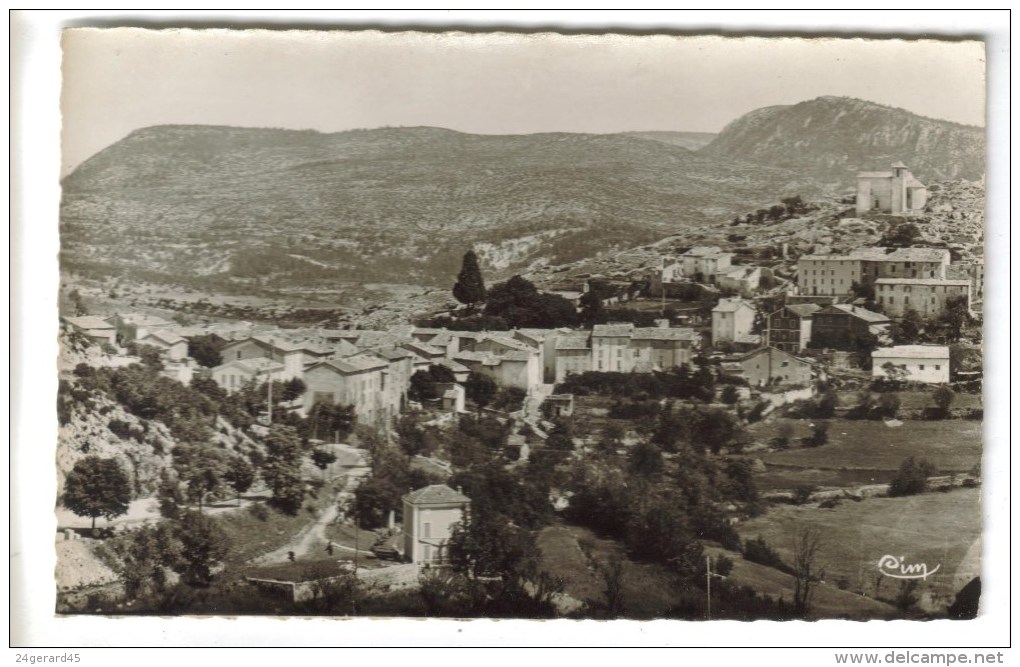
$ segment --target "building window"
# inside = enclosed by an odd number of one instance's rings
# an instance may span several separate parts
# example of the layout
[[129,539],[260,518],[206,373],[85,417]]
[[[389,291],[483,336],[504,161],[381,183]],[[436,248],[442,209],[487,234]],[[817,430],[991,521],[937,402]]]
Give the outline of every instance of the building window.
[[925,370],[925,365],[923,364],[919,364],[919,370],[921,371]]
[[423,522],[423,532],[422,536],[425,538],[431,538],[431,522]]
[[937,371],[941,369],[941,366],[939,365],[934,365],[934,369]]

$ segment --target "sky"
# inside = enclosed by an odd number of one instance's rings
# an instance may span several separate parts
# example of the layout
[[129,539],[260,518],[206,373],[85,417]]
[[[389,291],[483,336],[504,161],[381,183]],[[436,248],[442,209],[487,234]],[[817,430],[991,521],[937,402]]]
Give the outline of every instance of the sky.
[[601,133],[652,130],[716,132],[745,112],[766,106],[796,103],[824,95],[857,97],[924,115],[974,125],[985,125],[985,50],[981,41],[874,39],[730,38],[715,36],[419,33],[108,29],[83,28],[63,32],[62,138],[64,175],[95,153],[138,128],[161,124],[215,124],[336,131],[387,126],[438,126],[471,133],[512,134],[558,131]]

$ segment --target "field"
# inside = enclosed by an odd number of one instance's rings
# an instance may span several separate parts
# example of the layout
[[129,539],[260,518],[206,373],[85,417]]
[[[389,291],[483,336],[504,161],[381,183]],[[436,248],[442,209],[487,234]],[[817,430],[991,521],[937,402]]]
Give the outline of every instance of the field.
[[[896,610],[886,603],[846,590],[842,590],[830,581],[817,585],[813,594],[810,613],[810,618],[846,618],[855,620],[892,618],[897,614]],[[740,586],[750,586],[757,592],[788,601],[792,599],[795,585],[793,576],[767,566],[744,560],[740,554],[719,548],[706,548],[714,560],[723,554],[734,562],[733,568],[727,579],[729,583]]]
[[831,509],[822,509],[814,505],[773,507],[765,514],[738,525],[737,529],[742,539],[753,539],[762,536],[780,555],[786,563],[791,563],[793,541],[798,530],[810,527],[817,529],[822,540],[817,564],[824,570],[824,580],[865,596],[893,599],[899,590],[900,581],[880,574],[877,563],[884,555],[891,555],[911,563],[925,563],[930,571],[938,565],[939,570],[925,580],[919,580],[922,605],[933,611],[943,611],[958,590],[979,572],[979,541],[982,532],[980,489],[961,489],[945,493],[933,493],[901,498],[874,498],[858,502],[845,501]]
[[[623,601],[626,619],[650,619],[660,617],[676,603],[669,575],[662,567],[654,564],[634,562],[626,558],[620,545],[614,541],[600,538],[586,528],[558,523],[543,529],[538,535],[538,545],[542,555],[542,569],[565,580],[565,594],[581,602],[600,599],[605,586],[592,566],[592,561],[606,563],[613,554],[623,556]],[[590,550],[591,557],[586,555],[581,545]]]
[[[888,482],[904,459],[910,456],[927,459],[943,473],[967,473],[981,464],[982,446],[982,422],[956,419],[943,421],[905,421],[902,426],[890,427],[881,421],[829,420],[829,442],[819,448],[794,447],[784,451],[775,451],[759,456],[769,470],[758,476],[759,487],[764,490],[807,484],[838,486]],[[793,424],[795,439],[809,434],[810,422],[806,420],[773,419],[750,426],[750,431],[758,442],[766,442],[777,434],[780,422]]]

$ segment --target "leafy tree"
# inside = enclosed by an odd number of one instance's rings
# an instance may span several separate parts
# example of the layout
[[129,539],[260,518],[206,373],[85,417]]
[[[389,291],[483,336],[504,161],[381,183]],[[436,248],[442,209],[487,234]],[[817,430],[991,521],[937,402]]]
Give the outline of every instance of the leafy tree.
[[408,396],[411,400],[419,402],[439,398],[440,394],[436,386],[437,383],[452,383],[456,381],[453,371],[444,365],[433,364],[426,370],[420,370],[411,375]]
[[728,384],[723,387],[720,396],[720,400],[727,405],[733,405],[737,403],[739,399],[739,395],[736,386]]
[[933,400],[940,415],[944,418],[949,415],[949,409],[955,397],[954,392],[948,386],[940,385],[933,392]]
[[574,447],[572,428],[569,420],[561,418],[555,420],[553,428],[549,431],[546,446],[551,449],[562,451],[572,451]]
[[452,290],[454,298],[461,303],[472,306],[485,300],[486,296],[486,291],[483,278],[478,263],[477,256],[473,250],[468,250],[463,257],[462,266]]
[[363,528],[372,529],[385,526],[390,510],[397,510],[402,493],[400,488],[396,486],[391,479],[373,476],[361,483],[355,491],[353,507],[354,517],[358,524]]
[[[295,400],[304,394],[307,389],[305,382],[299,377],[295,377],[283,383],[282,391],[278,394],[283,402],[290,402]],[[277,395],[275,391],[274,386],[274,395]]]
[[83,316],[89,314],[81,295],[78,289],[74,287],[69,294],[69,298],[70,298],[74,307],[75,316]]
[[235,492],[237,497],[238,505],[240,505],[240,496],[251,488],[255,480],[256,474],[255,468],[251,464],[248,459],[242,456],[236,455],[230,459],[227,469],[224,473],[223,478]]
[[206,586],[212,581],[212,568],[225,558],[230,549],[230,539],[216,520],[199,512],[187,511],[176,522],[175,535],[180,544],[180,564],[178,570],[186,582],[195,585]]
[[915,344],[921,340],[921,336],[925,323],[917,311],[911,308],[906,311],[902,318],[891,323],[889,330],[889,334],[895,345]]
[[927,487],[927,479],[938,471],[933,465],[924,459],[915,460],[914,457],[909,457],[902,462],[896,475],[889,485],[889,496],[894,497],[916,495],[924,492]]
[[303,450],[299,437],[293,427],[273,424],[266,442],[266,458],[263,464],[262,476],[272,493],[272,503],[287,514],[296,515],[304,499],[305,485],[301,473],[301,462]]
[[325,476],[325,471],[328,466],[336,461],[337,457],[335,453],[323,448],[317,448],[312,451],[311,458],[314,465],[320,469]]
[[180,559],[180,544],[177,540],[173,528],[173,522],[162,522],[155,526],[145,526],[134,531],[124,540],[111,541],[109,547],[118,558],[120,565],[116,569],[124,586],[125,594],[130,599],[166,593],[170,585],[170,577],[168,572]]
[[628,470],[631,474],[641,477],[649,478],[657,476],[662,472],[663,464],[662,452],[657,446],[649,442],[642,441],[635,445],[630,451],[628,455],[629,461]]
[[580,322],[587,327],[602,322],[605,316],[605,311],[603,305],[602,300],[597,291],[593,290],[589,290],[582,295],[579,300],[580,310]]
[[953,296],[947,298],[943,312],[937,319],[937,323],[944,338],[950,342],[960,341],[964,327],[971,325],[974,319],[969,310],[966,296]]
[[162,359],[163,353],[160,348],[150,345],[142,344],[132,341],[125,346],[129,354],[139,357],[143,365],[155,371],[161,371],[164,367]]
[[185,484],[189,500],[198,503],[199,512],[201,512],[206,497],[219,489],[228,470],[229,462],[225,451],[209,445],[179,445],[173,449],[173,465],[179,480]]
[[355,428],[356,418],[353,405],[344,405],[322,402],[318,402],[313,405],[306,419],[306,426],[308,435],[317,439],[324,437],[334,437],[341,440],[347,437]]
[[888,230],[879,241],[878,245],[889,247],[907,247],[921,240],[921,232],[915,223],[902,223]]
[[829,427],[827,423],[823,422],[819,422],[813,425],[811,435],[803,438],[804,445],[810,447],[818,447],[828,443],[828,431]]
[[188,342],[188,356],[196,360],[197,363],[205,367],[210,368],[216,367],[223,363],[220,352],[225,342],[212,335],[205,335],[191,338]]
[[130,479],[114,458],[104,459],[97,456],[87,456],[76,463],[74,467],[67,475],[62,503],[68,509],[78,516],[91,518],[94,531],[96,518],[102,516],[109,520],[127,513],[132,496]]
[[557,295],[540,293],[533,283],[517,275],[504,282],[496,284],[488,293],[484,315],[503,318],[511,328],[574,326],[578,321],[577,311],[571,302]]
[[475,371],[471,371],[465,383],[465,391],[468,398],[475,403],[480,412],[491,402],[497,392],[498,388],[494,380],[489,376]]

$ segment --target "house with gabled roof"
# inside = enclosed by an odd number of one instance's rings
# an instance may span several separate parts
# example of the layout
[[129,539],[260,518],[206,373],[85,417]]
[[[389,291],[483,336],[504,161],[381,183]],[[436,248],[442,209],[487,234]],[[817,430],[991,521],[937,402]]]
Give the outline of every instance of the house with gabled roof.
[[222,388],[229,392],[235,392],[249,383],[260,384],[269,381],[281,381],[286,379],[286,367],[282,363],[261,357],[230,360],[210,370],[211,378]]
[[812,315],[823,307],[814,303],[796,303],[786,305],[768,316],[765,337],[765,344],[790,353],[796,353],[806,349],[811,339]]
[[97,316],[85,315],[76,317],[62,317],[61,319],[70,330],[80,333],[97,343],[106,343],[112,345],[116,344],[117,332],[115,325]]
[[721,299],[712,310],[712,344],[717,345],[723,342],[738,342],[745,343],[753,336],[752,332],[756,311],[753,303],[742,298],[735,297],[727,299]]
[[171,361],[180,361],[188,356],[188,345],[187,340],[171,331],[155,330],[149,332],[143,337],[139,338],[134,341],[139,344],[151,346],[160,350],[165,358]]
[[855,351],[860,340],[866,335],[883,336],[886,332],[891,319],[887,316],[852,304],[834,304],[822,308],[812,313],[811,340],[810,346],[814,348],[826,348],[847,351]]
[[554,381],[558,383],[563,381],[568,375],[584,373],[592,370],[592,350],[590,340],[590,334],[586,332],[573,332],[568,334],[562,334],[557,337],[555,342],[554,363]]
[[401,406],[393,397],[387,386],[389,363],[380,357],[368,353],[340,359],[326,359],[313,363],[305,369],[304,380],[306,387],[302,407],[304,414],[308,414],[316,403],[352,405],[360,423],[367,424],[382,424],[399,413]]
[[459,490],[455,490],[444,484],[437,484],[424,487],[410,492],[402,497],[403,511],[404,557],[409,562],[423,564],[442,564],[449,560],[449,542],[457,525],[466,522],[472,501]]
[[907,381],[930,383],[948,383],[950,379],[950,354],[948,346],[928,345],[902,345],[875,349],[872,353],[872,373],[874,377],[887,377],[892,375],[890,368],[895,369],[894,373]]
[[785,351],[772,347],[765,346],[724,361],[721,368],[725,374],[744,379],[753,387],[760,387],[782,385],[808,385],[812,379],[812,364]]

